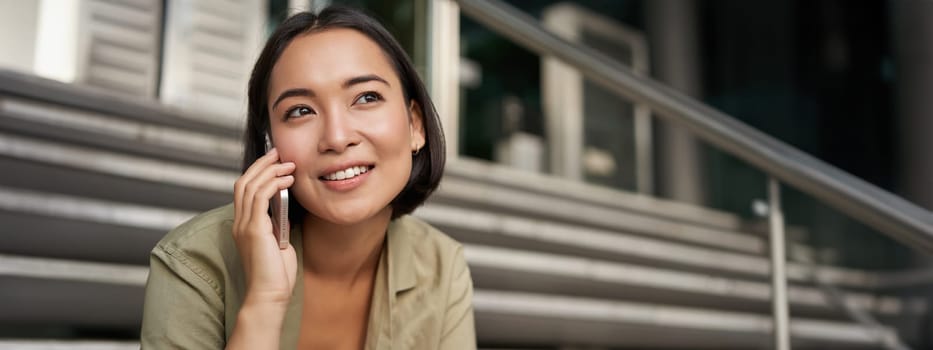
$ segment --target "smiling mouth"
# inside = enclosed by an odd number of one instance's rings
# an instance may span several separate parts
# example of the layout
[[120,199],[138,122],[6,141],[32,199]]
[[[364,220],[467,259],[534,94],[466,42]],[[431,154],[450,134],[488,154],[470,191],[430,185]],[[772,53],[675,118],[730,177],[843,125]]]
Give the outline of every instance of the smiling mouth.
[[366,173],[374,168],[374,165],[368,166],[356,166],[352,167],[319,177],[320,180],[327,181],[337,181],[351,179]]

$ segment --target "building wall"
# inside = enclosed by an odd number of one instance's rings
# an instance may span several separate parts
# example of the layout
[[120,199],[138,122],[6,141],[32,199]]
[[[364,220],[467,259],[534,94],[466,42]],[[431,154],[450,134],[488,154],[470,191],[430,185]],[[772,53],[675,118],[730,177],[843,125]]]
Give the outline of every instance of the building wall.
[[0,0],[0,25],[0,46],[3,52],[0,56],[0,67],[23,72],[33,72],[36,43],[36,33],[40,1]]

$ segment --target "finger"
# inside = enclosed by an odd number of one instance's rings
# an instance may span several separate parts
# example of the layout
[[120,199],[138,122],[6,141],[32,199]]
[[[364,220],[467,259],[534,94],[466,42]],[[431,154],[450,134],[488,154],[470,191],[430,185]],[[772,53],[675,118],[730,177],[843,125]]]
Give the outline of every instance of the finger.
[[267,179],[261,176],[246,186],[243,202],[245,202],[243,215],[250,219],[245,223],[249,228],[266,227],[270,221],[268,213],[270,200],[277,190],[284,189],[290,186],[294,181],[294,177],[290,175],[279,177],[273,177],[274,169],[270,167]]
[[244,176],[244,196],[249,195],[249,188],[256,183],[264,183],[270,181],[272,178],[280,176],[288,175],[294,172],[296,167],[294,162],[287,162],[283,163],[275,163],[266,165],[262,168],[250,169],[253,171],[248,178]]
[[298,277],[297,260],[297,253],[290,242],[285,249],[281,251],[281,255],[286,274],[288,281],[288,287],[293,288],[295,284]]
[[233,231],[235,234],[244,231],[251,219],[250,216],[251,212],[250,207],[250,202],[247,195],[247,190],[249,183],[246,178],[241,177],[237,181],[237,187],[235,190],[234,198],[236,209],[235,224],[237,229]]
[[279,191],[290,187],[294,182],[294,177],[290,175],[277,177],[272,181],[265,183],[262,187],[258,188],[254,196],[255,200],[252,206],[251,218],[258,220],[258,218],[263,218],[271,223],[271,219],[268,215],[269,205],[270,199]]
[[[272,157],[264,157],[264,159],[258,160],[251,165],[244,174],[236,181],[234,191],[235,221],[235,228],[238,220],[240,224],[247,224],[250,222],[252,213],[251,206],[253,199],[255,188],[260,183],[269,181],[265,178],[279,174],[288,174],[294,171],[295,167],[295,163],[289,162],[280,164],[273,162],[278,158]],[[275,155],[271,150],[267,156]],[[241,229],[246,227],[239,226]],[[273,163],[269,163],[270,159]],[[270,168],[272,168],[270,176]]]
[[275,164],[278,160],[278,150],[275,148],[273,148],[263,156],[256,159],[243,173],[240,178],[244,180],[244,185],[250,183],[255,176],[260,173],[270,165]]
[[260,198],[256,198],[256,192],[265,184],[276,178],[278,174],[291,174],[295,169],[295,163],[288,162],[280,164],[271,164],[260,170],[243,186],[243,192],[241,200],[243,207],[241,211],[242,216],[246,218],[252,219],[252,214],[256,212],[252,207],[256,201],[261,199],[267,202],[271,197],[271,195]]
[[291,174],[295,171],[296,167],[295,162],[285,162],[277,164],[275,168],[275,176],[282,176]]
[[244,205],[243,200],[243,188],[244,186],[242,177],[239,177],[234,184],[234,194],[233,198],[234,206],[234,223],[233,230],[234,238],[239,231],[241,227],[242,222],[244,222],[243,209]]

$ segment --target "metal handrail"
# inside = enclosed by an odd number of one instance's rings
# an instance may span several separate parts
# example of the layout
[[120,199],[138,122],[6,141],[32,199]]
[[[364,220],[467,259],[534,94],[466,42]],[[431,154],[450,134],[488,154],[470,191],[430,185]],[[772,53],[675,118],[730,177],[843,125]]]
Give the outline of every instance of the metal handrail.
[[543,28],[536,19],[498,0],[455,0],[465,15],[537,54],[553,56],[578,69],[582,75],[604,87],[636,102],[646,104],[667,121],[691,131],[701,139],[749,163],[776,178],[822,201],[857,220],[911,247],[929,253],[933,253],[933,213],[826,163],[650,78],[636,75],[624,65],[588,47],[562,39]]

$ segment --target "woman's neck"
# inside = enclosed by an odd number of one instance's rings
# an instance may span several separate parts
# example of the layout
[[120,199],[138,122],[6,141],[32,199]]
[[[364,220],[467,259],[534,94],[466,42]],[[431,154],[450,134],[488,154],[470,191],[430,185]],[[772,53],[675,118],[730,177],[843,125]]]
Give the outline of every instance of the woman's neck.
[[347,282],[351,285],[361,277],[365,278],[375,272],[386,235],[387,228],[391,217],[391,208],[387,208],[369,219],[362,222],[350,225],[339,225],[331,223],[308,214],[302,225],[303,238],[302,242],[304,271],[313,275],[317,278],[339,282]]

